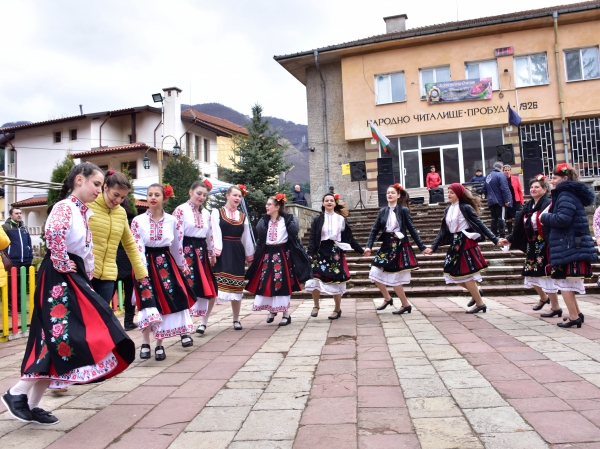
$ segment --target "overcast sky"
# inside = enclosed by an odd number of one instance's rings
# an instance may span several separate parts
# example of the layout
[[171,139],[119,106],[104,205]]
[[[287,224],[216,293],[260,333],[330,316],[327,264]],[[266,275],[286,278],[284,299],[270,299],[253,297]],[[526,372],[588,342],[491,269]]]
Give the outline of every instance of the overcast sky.
[[79,104],[83,104],[84,112],[96,112],[152,104],[151,95],[165,87],[176,86],[183,90],[183,103],[219,102],[249,115],[253,102],[262,103],[265,114],[306,124],[305,87],[273,60],[273,56],[298,52],[385,33],[383,17],[404,13],[408,15],[408,28],[492,15],[575,2],[567,0],[504,0],[500,2],[465,0],[394,1],[334,0],[307,0],[293,2],[284,0],[229,0],[207,1],[182,0],[154,1],[95,0],[13,1],[3,0],[2,13],[3,68],[0,72],[0,124],[20,120],[38,121],[79,114]]

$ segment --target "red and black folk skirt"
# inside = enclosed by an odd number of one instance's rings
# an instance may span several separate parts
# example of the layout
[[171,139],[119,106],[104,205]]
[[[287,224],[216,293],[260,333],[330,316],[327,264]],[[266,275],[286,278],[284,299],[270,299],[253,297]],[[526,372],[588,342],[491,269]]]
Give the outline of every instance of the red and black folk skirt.
[[482,254],[477,242],[469,238],[462,232],[453,233],[453,240],[447,252],[443,270],[446,281],[464,282],[469,280],[475,275],[488,267],[488,265]]
[[42,263],[34,296],[34,305],[29,336],[22,365],[22,380],[47,379],[53,380],[55,386],[86,383],[105,380],[118,374],[127,368],[135,359],[135,344],[127,335],[104,299],[92,289],[81,257],[69,253],[69,259],[75,262],[77,271],[73,273],[62,273],[55,270],[48,252]]
[[183,242],[183,254],[186,262],[193,274],[192,283],[191,287],[194,292],[196,297],[205,298],[215,298],[218,292],[216,279],[212,271],[209,259],[206,238],[184,237]]
[[280,245],[265,245],[265,250],[260,256],[255,258],[246,275],[248,282],[246,290],[256,295],[267,297],[288,296],[295,292],[302,291],[302,287],[294,270],[294,266],[289,245],[285,243]]
[[387,232],[383,234],[383,242],[372,263],[372,266],[379,268],[385,272],[393,273],[408,270],[413,270],[418,269],[418,263],[410,242],[406,242],[402,243],[395,234]]
[[331,283],[344,283],[351,278],[350,272],[346,261],[345,252],[338,247],[333,240],[322,240],[320,246],[319,251],[316,258],[312,262],[311,266],[313,273],[313,277],[326,284]]

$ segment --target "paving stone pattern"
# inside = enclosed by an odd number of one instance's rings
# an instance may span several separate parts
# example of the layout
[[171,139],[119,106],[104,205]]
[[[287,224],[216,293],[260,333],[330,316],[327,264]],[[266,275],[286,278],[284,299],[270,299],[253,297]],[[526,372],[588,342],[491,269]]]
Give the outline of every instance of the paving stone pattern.
[[[251,301],[244,301],[242,309],[243,331],[233,331],[230,307],[217,304],[205,336],[195,335],[193,348],[182,348],[178,339],[165,340],[167,358],[164,362],[136,360],[129,369],[104,383],[71,387],[66,393],[46,392],[40,406],[55,412],[62,422],[49,428],[18,422],[0,412],[0,449],[116,448],[319,448],[528,449],[549,448],[600,449],[600,295],[580,296],[581,309],[587,318],[582,329],[558,329],[555,319],[543,319],[531,309],[537,296],[486,297],[487,314],[466,315],[466,297],[414,297],[412,314],[393,315],[394,306],[377,312],[381,299],[343,298],[341,319],[333,321],[326,319],[334,303],[329,299],[322,300],[319,318],[310,318],[312,300],[292,300],[292,324],[285,327],[265,323],[266,313],[251,313]],[[0,390],[4,391],[17,381],[25,340],[17,340],[0,345]],[[136,330],[129,333],[139,347],[142,338]]]

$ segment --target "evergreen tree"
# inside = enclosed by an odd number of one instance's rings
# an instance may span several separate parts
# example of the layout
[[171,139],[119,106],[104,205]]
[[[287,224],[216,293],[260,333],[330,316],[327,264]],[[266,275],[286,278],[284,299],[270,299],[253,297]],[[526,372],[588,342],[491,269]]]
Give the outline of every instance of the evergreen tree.
[[170,158],[163,171],[163,184],[167,184],[171,185],[174,191],[174,195],[168,199],[164,206],[164,210],[168,213],[172,213],[175,208],[179,205],[186,202],[189,198],[189,189],[194,182],[201,179],[200,170],[196,162],[185,155],[177,158]]
[[232,162],[234,168],[218,167],[222,180],[235,185],[240,184],[246,185],[248,193],[245,199],[251,223],[254,227],[265,212],[265,205],[268,198],[278,192],[286,192],[290,191],[289,182],[279,186],[279,173],[287,171],[291,166],[284,160],[284,154],[287,149],[287,144],[283,144],[281,134],[277,131],[272,129],[268,119],[263,118],[262,107],[256,103],[252,108],[252,118],[246,127],[249,134],[247,138],[237,136],[233,136],[233,153],[229,158]]
[[[75,165],[72,154],[68,154],[61,162],[57,163],[55,167],[52,172],[50,181],[53,182],[62,184],[70,171]],[[48,190],[48,205],[53,204],[58,198],[60,191],[58,190]]]
[[132,186],[132,189],[128,192],[128,197],[131,213],[135,215],[138,215],[137,206],[136,208],[135,201],[134,193],[133,189],[134,181],[131,175],[129,168],[129,163],[126,163],[126,164],[122,166],[122,173],[126,175],[130,182]]

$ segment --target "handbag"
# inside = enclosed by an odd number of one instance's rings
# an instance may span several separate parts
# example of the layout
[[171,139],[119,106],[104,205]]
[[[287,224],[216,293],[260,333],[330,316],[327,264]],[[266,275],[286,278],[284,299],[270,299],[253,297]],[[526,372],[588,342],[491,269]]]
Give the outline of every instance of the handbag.
[[2,259],[2,262],[4,266],[4,269],[8,272],[13,266],[13,264],[11,260],[6,254],[4,250],[2,250],[1,252],[0,250],[0,255]]

